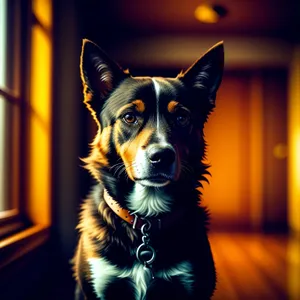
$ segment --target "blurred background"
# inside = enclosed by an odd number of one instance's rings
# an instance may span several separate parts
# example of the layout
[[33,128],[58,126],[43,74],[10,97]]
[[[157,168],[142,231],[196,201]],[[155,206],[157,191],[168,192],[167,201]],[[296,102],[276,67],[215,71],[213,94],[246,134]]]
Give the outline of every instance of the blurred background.
[[218,94],[216,108],[204,130],[209,147],[207,159],[212,166],[210,184],[204,184],[203,204],[208,206],[212,215],[210,235],[219,275],[219,284],[214,299],[300,299],[300,33],[300,3],[296,0],[194,0],[185,1],[157,0],[100,1],[0,0],[0,299],[72,299],[74,285],[69,263],[74,251],[77,240],[76,226],[80,204],[93,182],[88,173],[82,169],[79,157],[87,156],[96,128],[82,102],[82,86],[79,74],[79,60],[82,38],[93,40],[125,69],[129,68],[133,75],[174,76],[188,67],[208,49],[222,39],[225,45],[225,70],[223,82]]

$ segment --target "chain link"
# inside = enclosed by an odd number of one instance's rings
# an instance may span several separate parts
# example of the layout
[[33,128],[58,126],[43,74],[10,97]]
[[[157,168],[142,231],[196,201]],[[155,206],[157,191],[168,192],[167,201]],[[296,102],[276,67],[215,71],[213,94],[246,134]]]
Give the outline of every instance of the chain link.
[[154,248],[150,245],[150,235],[151,223],[150,221],[145,219],[145,224],[141,227],[142,239],[142,244],[137,248],[136,252],[136,256],[139,262],[143,264],[144,266],[145,271],[150,273],[151,278],[154,279],[154,275],[152,269],[152,264],[154,261],[156,257],[156,252]]

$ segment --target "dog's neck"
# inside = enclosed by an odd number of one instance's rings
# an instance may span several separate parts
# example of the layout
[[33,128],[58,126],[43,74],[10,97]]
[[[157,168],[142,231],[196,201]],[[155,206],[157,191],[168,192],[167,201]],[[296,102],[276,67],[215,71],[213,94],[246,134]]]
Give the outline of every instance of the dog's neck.
[[[166,214],[163,216],[157,214],[141,215],[140,212],[144,210],[142,202],[139,211],[130,210],[121,207],[117,201],[110,195],[105,188],[103,192],[103,197],[106,203],[117,216],[129,224],[135,229],[140,229],[147,219],[147,221],[151,220],[153,228],[160,230],[163,228],[165,229],[171,226],[186,214],[187,209],[183,209],[172,211],[172,213],[168,211],[164,211]],[[132,193],[129,197],[138,197],[135,199],[137,202],[136,207],[138,207],[138,203],[142,201],[150,201],[154,202],[150,205],[156,205],[160,199],[158,194],[152,195],[148,188],[145,193],[150,193],[148,196],[151,198],[144,199],[139,197],[144,195],[140,195]],[[164,197],[168,197],[165,194]],[[146,195],[143,196],[146,197]]]
[[112,211],[122,219],[132,225],[134,225],[135,218],[133,214],[131,214],[129,210],[126,209],[121,207],[117,201],[111,196],[109,194],[107,190],[105,188],[103,192],[103,197],[106,203],[112,210]]
[[127,198],[128,208],[131,211],[135,214],[137,214],[146,218],[158,217],[159,215],[169,213],[172,208],[172,204],[174,201],[171,196],[167,194],[163,188],[152,187],[144,186],[136,182],[132,191]]

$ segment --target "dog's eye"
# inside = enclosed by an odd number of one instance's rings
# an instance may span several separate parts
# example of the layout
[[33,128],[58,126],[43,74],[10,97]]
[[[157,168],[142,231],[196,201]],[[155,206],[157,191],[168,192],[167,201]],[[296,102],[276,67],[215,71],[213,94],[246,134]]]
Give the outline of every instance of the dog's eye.
[[190,116],[186,113],[184,112],[179,113],[176,117],[176,121],[179,126],[184,127],[188,126],[190,123]]
[[123,116],[123,120],[128,124],[137,124],[137,116],[136,118],[135,114],[131,113],[127,113]]

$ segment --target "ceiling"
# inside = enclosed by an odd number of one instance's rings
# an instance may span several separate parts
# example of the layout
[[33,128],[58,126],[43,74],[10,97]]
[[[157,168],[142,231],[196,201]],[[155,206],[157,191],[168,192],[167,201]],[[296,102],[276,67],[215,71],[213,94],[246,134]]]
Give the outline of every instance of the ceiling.
[[108,37],[113,40],[128,36],[169,34],[173,35],[180,34],[204,34],[247,35],[258,36],[279,37],[291,41],[299,41],[300,15],[300,1],[295,0],[206,0],[205,2],[222,5],[228,10],[228,15],[217,24],[204,24],[197,21],[194,16],[195,9],[203,0],[115,0],[108,1],[95,0],[81,0],[79,6],[79,16],[82,26],[82,33],[84,36],[100,38],[104,36]]

